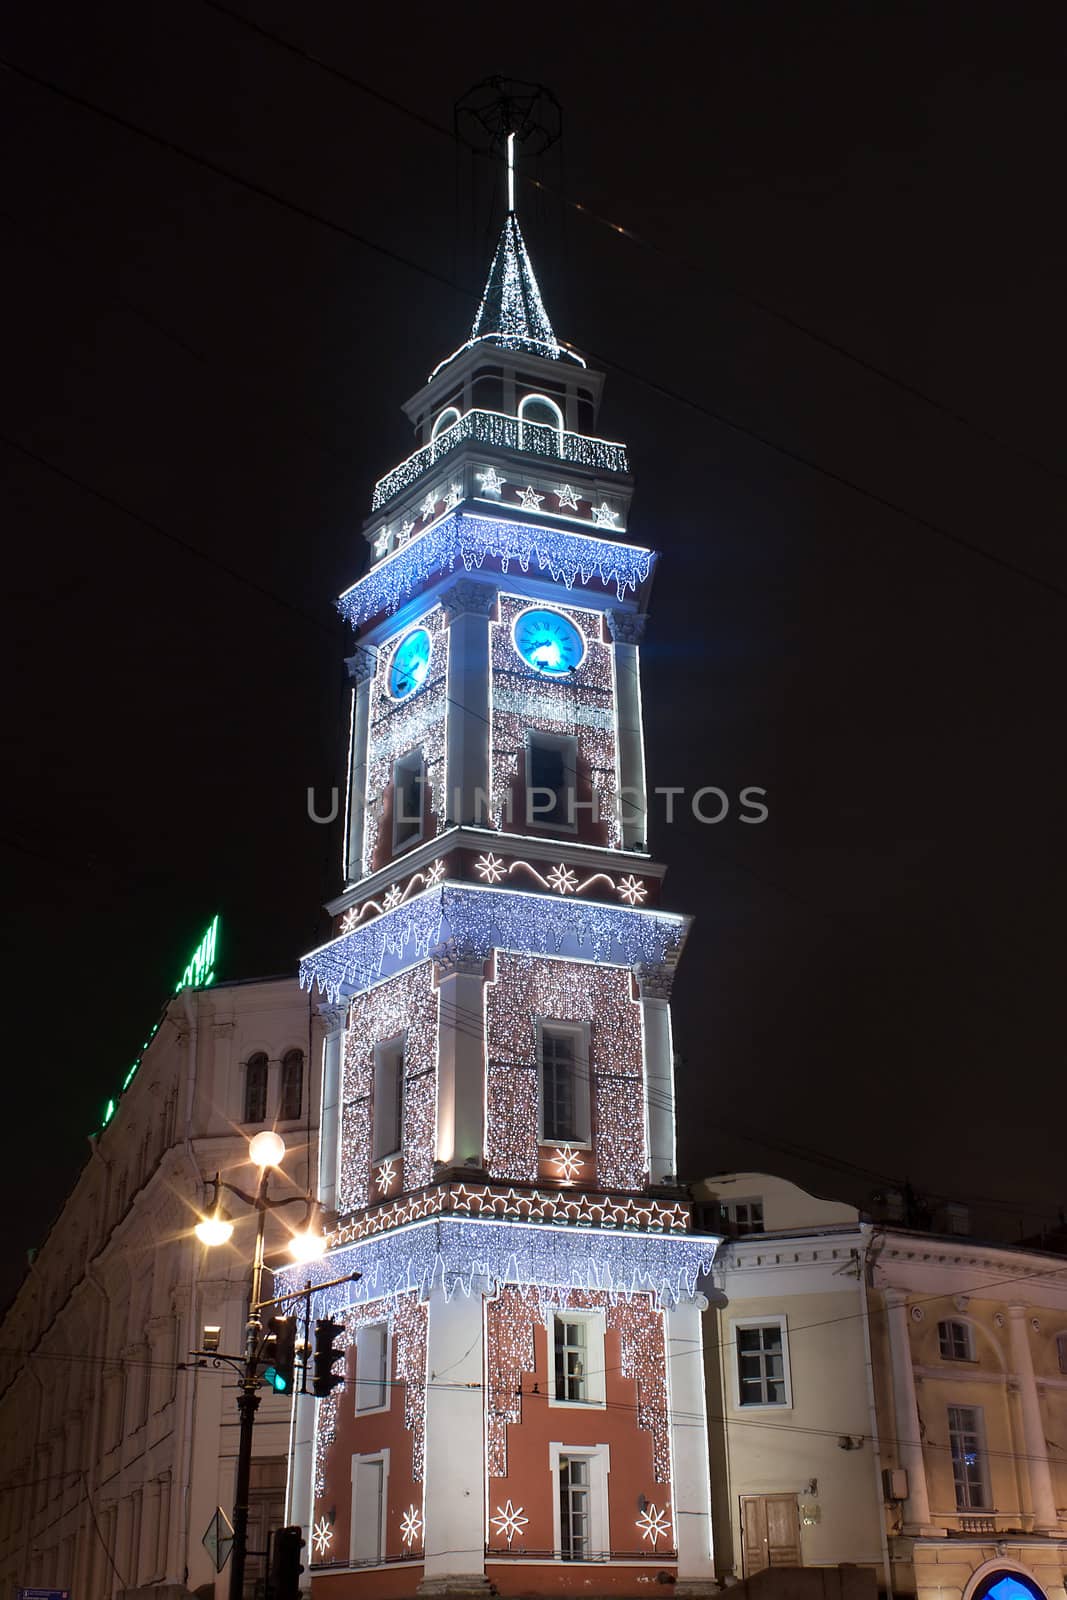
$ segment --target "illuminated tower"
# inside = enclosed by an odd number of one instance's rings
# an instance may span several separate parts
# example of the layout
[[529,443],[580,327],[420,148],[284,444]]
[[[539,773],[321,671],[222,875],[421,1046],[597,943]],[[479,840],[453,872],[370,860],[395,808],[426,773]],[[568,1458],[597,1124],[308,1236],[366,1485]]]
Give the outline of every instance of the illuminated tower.
[[596,434],[603,377],[554,336],[515,214],[508,213],[470,336],[406,405],[417,449],[377,483],[366,533],[374,563],[339,601],[355,632],[343,894],[332,904],[334,938],[303,961],[302,981],[326,995],[321,1197],[339,1216],[316,1281],[361,1276],[315,1294],[315,1312],[345,1323],[347,1384],[296,1425],[291,1514],[309,1525],[315,1589],[337,1597],[471,1591],[640,1594],[662,1571],[697,1593],[713,1576],[697,1276],[710,1267],[715,1241],[690,1236],[688,1206],[676,1186],[670,990],[688,921],[657,909],[663,870],[647,854],[639,648],[655,555],[626,536],[631,487],[625,448]]

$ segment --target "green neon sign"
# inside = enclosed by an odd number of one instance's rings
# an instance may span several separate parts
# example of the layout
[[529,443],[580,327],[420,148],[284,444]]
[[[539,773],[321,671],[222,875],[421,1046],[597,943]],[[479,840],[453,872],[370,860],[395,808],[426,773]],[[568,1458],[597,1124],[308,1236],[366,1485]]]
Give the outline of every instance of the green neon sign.
[[[210,986],[215,980],[215,969],[218,947],[220,916],[216,914],[194,950],[173,993],[177,993],[186,988],[200,988]],[[144,1054],[158,1030],[158,1021],[151,1029],[138,1054],[126,1074],[119,1095],[108,1100],[105,1108],[101,1127],[106,1127],[116,1112],[119,1100],[132,1081],[140,1065]]]

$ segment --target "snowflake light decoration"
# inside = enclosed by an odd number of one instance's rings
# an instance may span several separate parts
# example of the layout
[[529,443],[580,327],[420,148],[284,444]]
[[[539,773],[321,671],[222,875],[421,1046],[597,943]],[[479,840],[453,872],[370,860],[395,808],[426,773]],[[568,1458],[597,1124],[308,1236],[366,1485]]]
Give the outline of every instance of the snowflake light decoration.
[[429,520],[433,515],[435,511],[437,503],[437,498],[434,492],[428,492],[420,506],[420,513],[423,520]]
[[385,1194],[389,1193],[398,1176],[393,1158],[387,1158],[378,1167],[376,1175],[376,1185],[380,1193]]
[[312,1542],[316,1553],[320,1558],[324,1557],[332,1541],[333,1531],[324,1515],[315,1525],[312,1535]]
[[413,1504],[403,1515],[401,1519],[401,1531],[403,1542],[411,1549],[418,1541],[422,1526],[422,1516]]
[[497,472],[494,467],[490,466],[482,472],[476,474],[477,481],[481,484],[484,494],[488,496],[500,497],[505,480]]
[[545,496],[536,492],[532,486],[528,485],[525,489],[516,491],[523,509],[537,512]]
[[582,1157],[568,1145],[555,1149],[554,1157],[558,1170],[558,1174],[564,1181],[572,1182],[577,1179],[584,1168],[585,1163]]
[[631,874],[623,878],[618,885],[618,891],[622,899],[629,905],[634,906],[643,903],[647,896],[648,891],[644,881]]
[[353,907],[345,912],[340,925],[340,932],[344,935],[351,933],[358,924],[361,908]]
[[529,1520],[523,1513],[523,1507],[515,1508],[509,1497],[503,1508],[499,1506],[491,1519],[494,1528],[498,1535],[506,1538],[509,1549],[516,1534],[521,1534]]
[[441,881],[445,874],[446,869],[444,861],[439,858],[433,862],[431,866],[427,869],[426,878],[427,885],[431,887],[435,886]]
[[666,1540],[669,1535],[671,1523],[667,1515],[667,1507],[660,1511],[653,1502],[636,1520],[636,1525],[641,1532],[643,1539],[649,1541],[655,1549],[661,1536]]
[[562,484],[556,491],[560,510],[567,509],[578,509],[578,498],[576,490],[570,484]]
[[373,546],[375,557],[379,559],[384,556],[389,547],[390,539],[390,530],[384,527],[375,540]]
[[547,874],[547,881],[556,892],[562,895],[575,892],[578,882],[577,876],[570,867],[560,863]]
[[477,858],[475,862],[475,869],[484,882],[491,884],[496,884],[505,876],[504,863],[490,851]]
[[619,514],[611,510],[606,501],[598,507],[593,507],[593,522],[596,527],[613,528],[619,522]]
[[398,884],[393,883],[389,888],[383,899],[383,906],[385,910],[393,910],[400,901],[402,896],[402,892]]

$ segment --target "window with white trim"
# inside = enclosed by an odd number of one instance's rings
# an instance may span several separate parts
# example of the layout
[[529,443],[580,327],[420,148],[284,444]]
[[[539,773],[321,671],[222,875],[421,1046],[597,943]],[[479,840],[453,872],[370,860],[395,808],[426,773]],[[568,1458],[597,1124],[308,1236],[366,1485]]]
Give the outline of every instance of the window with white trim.
[[423,756],[420,749],[414,749],[393,762],[393,846],[394,852],[405,848],[421,839],[423,832],[423,794],[425,781]]
[[531,394],[523,397],[518,407],[519,425],[519,449],[523,449],[523,425],[526,423],[549,427],[562,434],[564,430],[564,418],[562,410],[554,400],[543,394]]
[[242,1121],[246,1124],[253,1124],[262,1122],[266,1119],[269,1065],[267,1055],[263,1052],[257,1052],[248,1059],[245,1069],[244,1100],[244,1113]]
[[735,1348],[735,1369],[736,1400],[739,1407],[792,1406],[789,1374],[786,1318],[780,1317],[734,1321],[731,1325]]
[[949,1439],[957,1510],[961,1511],[987,1509],[989,1504],[983,1412],[981,1407],[948,1407]]
[[610,1463],[609,1447],[604,1443],[589,1447],[578,1447],[556,1442],[549,1445],[553,1493],[554,1548],[564,1561],[602,1561],[608,1559],[610,1551],[607,1486]]
[[564,1143],[587,1145],[590,1141],[590,1106],[588,1047],[585,1027],[547,1021],[538,1022],[538,1052],[540,1071],[540,1137],[543,1142]]
[[377,1161],[401,1154],[403,1140],[404,1060],[404,1037],[401,1037],[376,1045],[374,1052],[374,1071],[372,1117],[372,1160]]
[[940,1356],[943,1360],[954,1361],[976,1361],[973,1330],[970,1324],[957,1320],[950,1319],[938,1322],[938,1335]]
[[387,1449],[368,1455],[353,1455],[351,1466],[352,1499],[351,1510],[350,1562],[354,1565],[373,1565],[381,1563],[385,1557],[385,1536],[389,1453]]
[[526,820],[528,825],[550,828],[574,833],[577,829],[576,786],[577,760],[577,739],[569,735],[552,735],[533,730],[527,733],[526,760]]
[[302,1051],[297,1048],[287,1051],[282,1060],[281,1077],[281,1088],[279,1108],[279,1120],[286,1121],[298,1120],[302,1115],[303,1101],[304,1057]]
[[357,1414],[388,1410],[390,1400],[389,1371],[389,1338],[387,1321],[361,1325],[356,1333],[355,1395],[355,1410]]
[[554,1312],[549,1328],[549,1404],[557,1406],[605,1407],[605,1320],[601,1311],[566,1310]]
[[450,427],[460,419],[461,414],[457,406],[451,405],[444,408],[437,416],[433,424],[431,434],[431,441],[435,440],[446,428]]

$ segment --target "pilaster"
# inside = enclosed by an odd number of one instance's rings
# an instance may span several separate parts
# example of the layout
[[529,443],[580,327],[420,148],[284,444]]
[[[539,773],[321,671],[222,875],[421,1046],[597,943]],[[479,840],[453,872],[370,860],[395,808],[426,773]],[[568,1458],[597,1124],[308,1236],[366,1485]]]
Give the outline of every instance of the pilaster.
[[898,1458],[908,1477],[908,1497],[904,1505],[904,1523],[900,1533],[906,1536],[944,1536],[946,1530],[931,1525],[928,1491],[922,1447],[908,1324],[909,1312],[906,1291],[890,1287],[885,1292],[885,1298],[893,1384],[894,1415]]
[[436,1160],[450,1167],[470,1163],[482,1168],[485,1110],[484,993],[486,951],[460,946],[451,941],[434,952],[436,980],[439,992],[439,1031]]
[[[457,1286],[450,1300],[445,1285],[433,1288],[428,1306],[425,1480],[425,1545],[424,1578],[419,1595],[490,1593],[485,1571],[485,1453],[482,1355],[484,1284],[468,1294]],[[448,1384],[436,1384],[437,1373],[448,1373]]]
[[1038,1533],[1054,1533],[1059,1531],[1057,1511],[1044,1428],[1042,1421],[1029,1338],[1028,1321],[1030,1314],[1027,1306],[1016,1304],[1007,1306],[1009,1322],[1012,1365],[1018,1381],[1025,1447],[1025,1466],[1029,1482],[1032,1506],[1035,1522],[1034,1531]]
[[366,803],[366,776],[369,724],[370,686],[376,668],[377,654],[372,647],[359,646],[345,663],[353,688],[352,725],[348,796],[348,836],[345,842],[346,858],[344,866],[346,882],[351,882],[362,875],[363,843]]
[[645,1106],[650,1181],[654,1186],[674,1182],[676,1166],[676,1138],[674,1096],[673,1047],[669,1001],[673,985],[674,969],[664,964],[639,964],[634,969],[641,1005],[644,1048]]
[[447,739],[446,744],[446,820],[458,824],[485,824],[488,810],[489,776],[489,623],[497,603],[496,587],[470,579],[460,579],[445,592],[441,601],[449,622]]
[[323,1206],[329,1211],[335,1208],[338,1165],[338,1144],[340,1121],[340,1103],[344,1029],[347,1017],[347,1006],[318,1005],[316,1009],[324,1030],[319,1139],[319,1173],[318,1196]]
[[646,849],[648,836],[647,799],[639,671],[639,648],[646,620],[644,614],[622,611],[608,611],[607,621],[614,644],[614,662],[622,843],[624,849]]
[[714,1576],[709,1449],[701,1314],[709,1304],[703,1295],[681,1300],[666,1311],[665,1320],[673,1491],[672,1519],[678,1558],[678,1579],[673,1592],[692,1596],[717,1592]]

